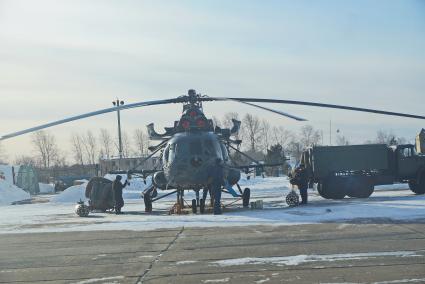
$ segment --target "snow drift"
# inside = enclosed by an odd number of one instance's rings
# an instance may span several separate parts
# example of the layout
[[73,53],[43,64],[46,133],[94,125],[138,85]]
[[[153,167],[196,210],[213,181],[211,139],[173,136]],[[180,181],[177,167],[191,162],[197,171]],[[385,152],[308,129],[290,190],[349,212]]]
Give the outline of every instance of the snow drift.
[[51,200],[52,202],[63,203],[75,203],[81,200],[84,201],[88,201],[88,200],[85,196],[85,191],[87,184],[88,183],[84,183],[84,184],[72,186],[68,188],[58,195],[52,198]]
[[31,198],[30,194],[10,183],[3,180],[0,180],[0,205],[8,205],[12,203],[13,202],[25,200]]

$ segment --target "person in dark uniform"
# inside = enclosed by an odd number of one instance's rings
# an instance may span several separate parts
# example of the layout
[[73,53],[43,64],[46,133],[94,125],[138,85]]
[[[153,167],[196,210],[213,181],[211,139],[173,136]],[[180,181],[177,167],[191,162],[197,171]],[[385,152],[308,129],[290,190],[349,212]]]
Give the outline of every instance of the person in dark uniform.
[[208,177],[212,195],[213,195],[214,199],[214,208],[213,212],[215,216],[221,214],[221,189],[223,185],[224,181],[224,171],[221,159],[217,159],[215,165],[214,165],[210,168]]
[[115,210],[116,214],[122,214],[121,209],[124,205],[124,201],[122,195],[122,190],[129,184],[127,179],[123,185],[121,182],[122,176],[118,175],[117,174],[116,178],[112,184],[112,188],[114,192],[115,198]]
[[290,183],[297,186],[300,192],[301,198],[301,204],[307,204],[308,200],[308,195],[307,191],[308,187],[308,175],[307,170],[304,165],[305,164],[300,164],[295,170],[293,177],[291,178]]

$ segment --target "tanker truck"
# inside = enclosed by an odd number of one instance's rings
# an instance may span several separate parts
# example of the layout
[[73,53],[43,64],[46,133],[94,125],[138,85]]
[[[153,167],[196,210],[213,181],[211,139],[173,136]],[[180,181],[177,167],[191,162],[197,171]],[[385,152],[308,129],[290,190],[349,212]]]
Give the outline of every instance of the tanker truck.
[[341,199],[347,196],[357,198],[367,198],[373,193],[375,185],[386,185],[396,183],[408,183],[411,190],[417,194],[425,194],[425,155],[419,155],[416,153],[415,146],[410,144],[394,146],[388,146],[384,144],[368,144],[366,145],[328,146],[316,146],[309,148],[302,153],[301,161],[306,167],[308,171],[310,184],[317,184],[318,193],[324,198],[329,199]]

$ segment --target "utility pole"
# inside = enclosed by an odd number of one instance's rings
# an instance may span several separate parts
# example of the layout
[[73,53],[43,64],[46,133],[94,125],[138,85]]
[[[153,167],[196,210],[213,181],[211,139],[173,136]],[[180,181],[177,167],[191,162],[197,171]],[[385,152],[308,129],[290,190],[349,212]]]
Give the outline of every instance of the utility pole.
[[120,111],[120,106],[124,105],[124,101],[120,101],[117,97],[117,100],[112,102],[115,107],[116,105],[117,111],[117,115],[118,129],[119,155],[119,167],[121,170],[121,161],[123,157],[122,138],[121,134],[121,130]]
[[329,128],[329,145],[332,146],[332,122],[330,119]]

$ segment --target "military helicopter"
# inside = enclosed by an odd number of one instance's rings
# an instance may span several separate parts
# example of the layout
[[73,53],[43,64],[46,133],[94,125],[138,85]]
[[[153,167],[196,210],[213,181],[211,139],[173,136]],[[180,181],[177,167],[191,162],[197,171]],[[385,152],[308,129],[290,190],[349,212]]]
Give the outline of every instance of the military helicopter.
[[[152,203],[172,194],[177,194],[177,204],[184,207],[184,190],[194,190],[197,198],[192,200],[192,209],[195,213],[198,206],[202,214],[205,210],[205,202],[207,190],[209,186],[208,175],[209,169],[219,162],[223,171],[224,181],[223,191],[243,200],[243,207],[249,206],[250,192],[249,188],[242,190],[238,183],[241,176],[241,171],[247,171],[254,169],[280,165],[284,162],[277,164],[262,164],[237,149],[242,140],[232,140],[232,135],[238,132],[241,125],[241,121],[233,120],[233,127],[228,129],[222,129],[214,125],[212,120],[206,118],[202,106],[202,102],[221,101],[231,101],[241,103],[275,113],[282,116],[299,121],[306,121],[306,119],[256,104],[254,103],[272,103],[294,105],[298,105],[347,110],[418,119],[425,119],[425,116],[372,109],[321,103],[287,100],[257,98],[211,97],[198,94],[192,88],[186,95],[175,98],[135,103],[113,107],[75,116],[1,136],[0,141],[57,125],[102,114],[122,110],[157,105],[176,103],[183,103],[183,112],[181,118],[174,122],[173,127],[165,127],[165,133],[160,134],[155,131],[153,122],[147,126],[150,139],[161,141],[155,146],[148,147],[151,153],[141,164],[159,153],[161,159],[154,169],[147,169],[139,170],[137,166],[131,171],[114,173],[127,173],[129,178],[133,175],[138,175],[145,179],[151,175],[152,183],[143,193],[146,212],[152,212]],[[233,162],[229,154],[230,149],[254,162],[249,165],[238,165]],[[156,189],[168,189],[173,190],[159,197]],[[203,199],[200,198],[199,193],[202,188],[204,190]],[[232,188],[236,185],[238,192]]]

